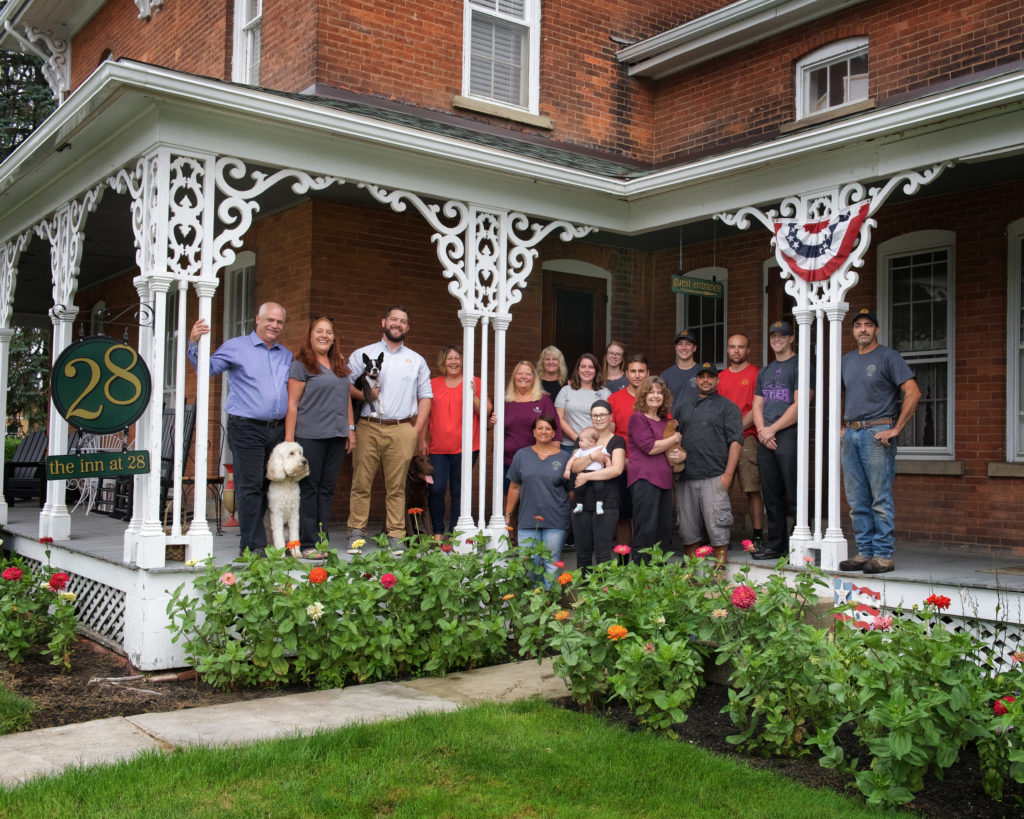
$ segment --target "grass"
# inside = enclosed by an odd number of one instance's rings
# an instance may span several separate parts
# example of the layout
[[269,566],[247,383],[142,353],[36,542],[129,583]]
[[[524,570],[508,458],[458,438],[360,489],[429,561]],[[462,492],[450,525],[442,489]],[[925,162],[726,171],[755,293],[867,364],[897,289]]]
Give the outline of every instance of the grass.
[[856,799],[817,790],[649,733],[632,733],[599,719],[533,700],[509,705],[488,704],[448,714],[421,715],[395,722],[361,725],[308,737],[269,741],[238,748],[176,750],[169,754],[151,753],[116,765],[73,770],[0,792],[0,817],[39,817],[59,815],[116,817],[249,816],[542,817],[784,817],[788,819],[877,816]]
[[15,694],[0,684],[0,735],[17,732],[27,727],[35,707],[32,701]]

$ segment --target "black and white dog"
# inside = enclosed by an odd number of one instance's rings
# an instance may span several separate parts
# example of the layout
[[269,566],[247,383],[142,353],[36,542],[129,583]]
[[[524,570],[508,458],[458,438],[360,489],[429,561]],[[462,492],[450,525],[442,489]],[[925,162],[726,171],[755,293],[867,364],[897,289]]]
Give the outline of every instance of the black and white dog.
[[362,402],[354,401],[353,411],[357,420],[361,415],[361,409],[363,402],[370,406],[370,416],[374,418],[377,414],[376,402],[370,396],[371,391],[375,389],[379,390],[381,383],[380,375],[383,362],[384,354],[382,351],[375,359],[364,353],[362,355],[364,371],[356,380],[354,386],[365,394]]

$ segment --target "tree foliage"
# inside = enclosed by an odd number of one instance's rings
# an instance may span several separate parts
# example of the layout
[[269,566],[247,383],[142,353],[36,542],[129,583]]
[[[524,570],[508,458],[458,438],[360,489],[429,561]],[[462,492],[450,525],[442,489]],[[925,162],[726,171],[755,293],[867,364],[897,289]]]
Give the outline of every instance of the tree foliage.
[[23,142],[56,107],[56,101],[42,73],[42,61],[37,57],[14,52],[0,51],[0,159],[4,158]]
[[7,405],[8,417],[12,420],[20,419],[28,423],[29,429],[44,427],[48,418],[50,377],[50,333],[43,329],[34,327],[15,327],[10,344]]

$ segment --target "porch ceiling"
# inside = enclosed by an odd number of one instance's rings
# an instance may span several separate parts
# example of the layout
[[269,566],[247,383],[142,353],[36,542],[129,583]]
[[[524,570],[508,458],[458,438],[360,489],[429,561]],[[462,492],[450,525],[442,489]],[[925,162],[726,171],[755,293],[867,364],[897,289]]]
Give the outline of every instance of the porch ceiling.
[[[300,95],[282,95],[130,62],[104,63],[41,128],[0,166],[0,240],[16,235],[159,143],[243,159],[250,169],[288,167],[411,191],[435,200],[455,199],[516,210],[544,219],[560,219],[598,227],[593,241],[639,247],[676,246],[682,224],[685,242],[711,237],[710,215],[749,205],[771,206],[786,196],[850,181],[868,182],[948,159],[973,162],[968,169],[951,169],[927,195],[1022,176],[1018,155],[1024,151],[1024,70],[790,135],[764,144],[637,176],[634,168],[611,176],[594,172],[592,163],[567,163],[496,140],[474,141],[391,117],[374,118]],[[89,217],[83,286],[134,265],[126,199],[107,190],[97,212]],[[38,239],[22,258],[21,270],[35,277],[49,274]],[[289,205],[294,197],[284,184],[261,198],[261,214]],[[348,201],[371,201],[353,184],[332,187],[326,195]]]

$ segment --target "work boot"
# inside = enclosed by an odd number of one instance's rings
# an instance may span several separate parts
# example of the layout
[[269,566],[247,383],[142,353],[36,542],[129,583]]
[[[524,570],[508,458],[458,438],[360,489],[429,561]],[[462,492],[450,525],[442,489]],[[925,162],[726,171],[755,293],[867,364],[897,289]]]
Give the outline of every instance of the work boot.
[[842,571],[862,571],[871,558],[862,554],[857,554],[855,557],[841,561],[838,568]]
[[866,574],[878,574],[894,571],[894,564],[893,559],[877,557],[873,557],[864,564],[862,571]]

